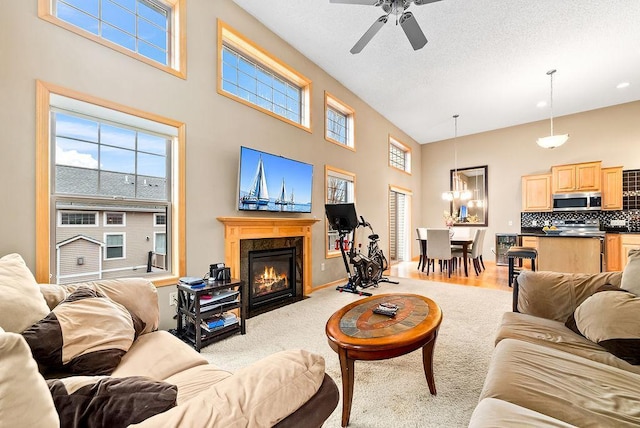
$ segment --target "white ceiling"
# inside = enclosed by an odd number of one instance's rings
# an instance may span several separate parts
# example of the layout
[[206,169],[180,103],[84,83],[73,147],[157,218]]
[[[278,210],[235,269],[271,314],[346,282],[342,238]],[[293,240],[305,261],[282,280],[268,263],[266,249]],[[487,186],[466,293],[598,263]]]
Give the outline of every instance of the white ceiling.
[[[540,101],[549,101],[550,82],[546,72],[555,68],[553,113],[555,117],[632,101],[640,100],[640,0],[447,0],[420,6],[413,4],[409,7],[429,41],[424,48],[414,52],[401,27],[391,18],[360,54],[353,55],[348,51],[376,19],[384,14],[380,7],[331,3],[327,0],[232,0],[323,69],[418,142],[427,143],[452,138],[454,133],[452,116],[459,113],[458,136],[466,135],[550,118],[549,106],[536,107]],[[615,88],[620,82],[630,82],[624,90]],[[556,133],[571,132],[556,126]]]

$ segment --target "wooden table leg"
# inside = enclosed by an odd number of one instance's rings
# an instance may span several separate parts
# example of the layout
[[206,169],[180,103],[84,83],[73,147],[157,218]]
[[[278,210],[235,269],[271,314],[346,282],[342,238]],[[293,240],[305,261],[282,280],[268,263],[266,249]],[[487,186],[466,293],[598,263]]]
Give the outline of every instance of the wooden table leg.
[[354,360],[349,358],[348,358],[346,349],[340,348],[338,353],[340,362],[343,388],[343,395],[342,399],[343,403],[342,420],[342,427],[346,427],[348,425],[350,416],[353,394],[354,374]]
[[423,354],[423,365],[426,378],[429,388],[431,395],[437,395],[434,376],[433,369],[433,357],[434,349],[437,337],[437,330],[433,333],[433,338],[423,346],[422,350]]

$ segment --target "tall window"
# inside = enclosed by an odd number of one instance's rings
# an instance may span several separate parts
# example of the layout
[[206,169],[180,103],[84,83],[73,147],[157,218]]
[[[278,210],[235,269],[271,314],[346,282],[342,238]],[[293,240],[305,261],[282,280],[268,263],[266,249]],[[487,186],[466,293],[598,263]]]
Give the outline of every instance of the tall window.
[[[134,276],[147,276],[158,285],[171,284],[175,278],[183,275],[184,247],[184,196],[178,192],[184,179],[184,125],[91,97],[82,98],[77,92],[72,99],[68,91],[38,82],[38,101],[42,103],[38,110],[38,189],[51,189],[50,194],[37,194],[37,278],[46,277],[46,281],[90,280]],[[156,232],[165,233],[166,262],[148,272],[149,257],[155,250],[156,240],[149,239]],[[60,218],[59,227],[48,227],[51,214]],[[82,272],[83,266],[95,266],[91,273]],[[85,261],[82,266],[72,261],[79,258]],[[49,262],[39,262],[45,255]],[[156,224],[161,217],[165,224]]]
[[[355,174],[342,170],[331,167],[327,165],[325,168],[325,181],[326,203],[334,204],[343,203],[350,203],[355,202]],[[337,230],[333,229],[332,225],[326,222],[327,237],[326,244],[326,257],[335,257],[340,255],[339,246],[339,235]],[[345,238],[349,242],[352,238],[352,233]]]
[[268,114],[304,129],[310,132],[310,90],[311,82],[306,78],[245,38],[221,21],[218,21],[218,62],[219,68],[218,93],[264,112]]
[[355,130],[354,132],[355,113],[353,109],[325,91],[325,140],[353,149],[355,148]]
[[389,165],[400,170],[404,172],[411,173],[411,152],[409,148],[405,145],[399,141],[390,136],[389,137]]
[[187,62],[182,60],[186,46],[184,28],[184,14],[185,0],[40,0],[39,13],[40,17],[100,43],[176,74],[184,77],[184,66]]

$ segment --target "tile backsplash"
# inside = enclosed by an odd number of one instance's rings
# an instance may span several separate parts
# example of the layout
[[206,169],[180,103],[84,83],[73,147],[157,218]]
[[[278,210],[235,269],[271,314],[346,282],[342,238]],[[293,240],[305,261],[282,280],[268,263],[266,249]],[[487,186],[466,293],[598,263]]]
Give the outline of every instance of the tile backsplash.
[[640,170],[628,170],[623,172],[623,209],[628,210],[636,210],[640,209]]

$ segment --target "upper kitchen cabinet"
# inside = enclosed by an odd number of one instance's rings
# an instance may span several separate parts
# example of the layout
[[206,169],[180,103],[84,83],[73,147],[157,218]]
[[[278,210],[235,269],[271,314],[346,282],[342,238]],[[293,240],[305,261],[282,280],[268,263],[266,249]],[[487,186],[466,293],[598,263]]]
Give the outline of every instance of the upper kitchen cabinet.
[[542,174],[540,175],[530,175],[522,177],[522,210],[535,212],[552,211],[551,184],[551,175],[547,174]]
[[601,191],[601,161],[555,166],[551,167],[552,177],[552,193],[582,192]]
[[622,194],[623,190],[622,182],[623,178],[623,167],[614,167],[602,168],[602,210],[623,210],[623,198]]

